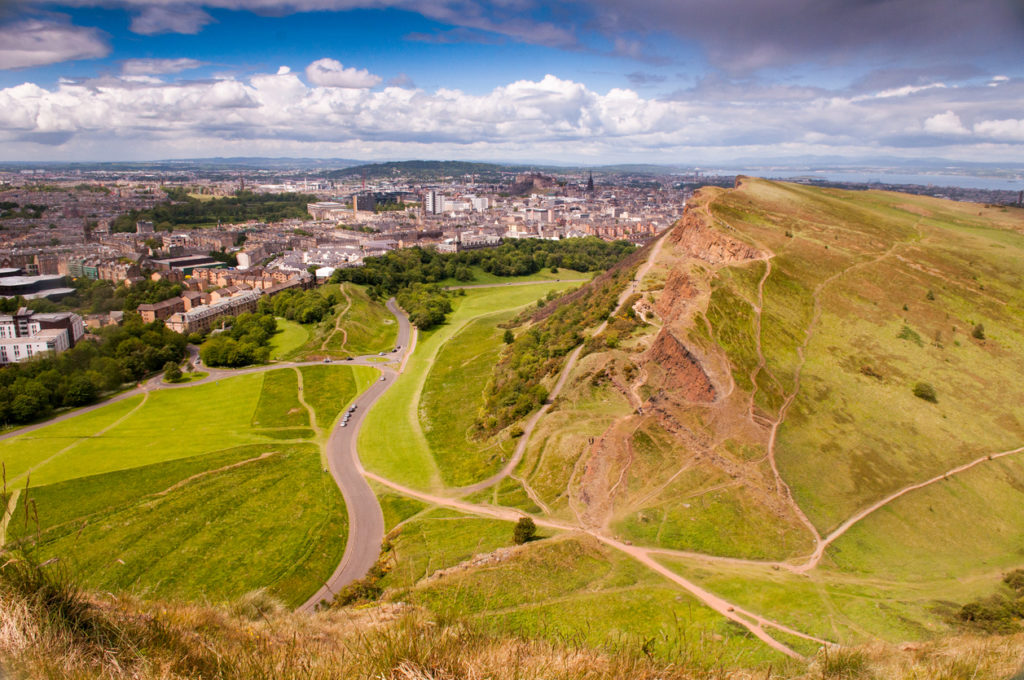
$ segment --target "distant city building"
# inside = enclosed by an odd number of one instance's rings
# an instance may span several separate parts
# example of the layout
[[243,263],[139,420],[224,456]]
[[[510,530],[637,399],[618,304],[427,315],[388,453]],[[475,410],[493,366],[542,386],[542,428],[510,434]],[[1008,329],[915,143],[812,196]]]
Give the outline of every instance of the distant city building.
[[0,278],[0,297],[10,298],[20,296],[26,299],[36,299],[40,298],[57,299],[64,297],[74,292],[73,288],[67,287],[65,277],[60,275],[25,276],[8,274]]
[[11,315],[0,315],[0,364],[16,363],[30,358],[51,353],[56,354],[67,350],[84,336],[84,324],[81,316],[69,312],[53,313],[36,313],[24,307]]

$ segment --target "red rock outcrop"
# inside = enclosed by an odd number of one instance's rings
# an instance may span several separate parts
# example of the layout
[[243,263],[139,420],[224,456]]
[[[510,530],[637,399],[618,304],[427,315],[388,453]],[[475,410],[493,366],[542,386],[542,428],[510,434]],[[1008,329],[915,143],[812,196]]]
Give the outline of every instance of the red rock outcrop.
[[688,274],[678,269],[673,269],[669,274],[663,289],[659,295],[655,307],[657,314],[663,319],[672,320],[678,318],[684,314],[687,303],[697,297],[699,291]]
[[715,401],[716,389],[698,361],[691,353],[671,332],[663,328],[655,339],[651,346],[644,354],[644,363],[652,363],[657,366],[662,377],[662,389],[671,393],[674,399],[691,402],[708,403]]
[[732,238],[706,225],[703,217],[694,210],[687,209],[682,220],[673,230],[669,237],[673,243],[681,245],[689,256],[714,265],[744,261],[760,257],[759,251],[751,245]]

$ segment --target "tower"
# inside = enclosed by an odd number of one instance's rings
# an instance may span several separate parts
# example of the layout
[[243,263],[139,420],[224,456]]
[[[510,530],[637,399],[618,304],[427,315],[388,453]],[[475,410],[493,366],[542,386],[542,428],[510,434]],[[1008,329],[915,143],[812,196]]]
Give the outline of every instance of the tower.
[[594,192],[594,184],[593,175],[592,171],[590,171],[587,184],[587,192]]

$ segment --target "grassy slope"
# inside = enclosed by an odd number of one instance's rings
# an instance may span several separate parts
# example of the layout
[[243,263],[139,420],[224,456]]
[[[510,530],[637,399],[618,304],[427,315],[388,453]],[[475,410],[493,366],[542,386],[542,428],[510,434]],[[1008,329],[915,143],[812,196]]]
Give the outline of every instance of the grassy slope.
[[296,351],[306,343],[309,337],[309,332],[306,327],[293,321],[279,317],[276,319],[278,330],[271,339],[270,346],[271,350],[270,355],[274,360],[290,359]]
[[418,406],[420,395],[435,356],[446,343],[468,322],[478,317],[525,305],[543,296],[550,290],[564,290],[577,284],[563,283],[540,283],[536,285],[489,288],[467,291],[466,296],[454,298],[454,309],[446,324],[419,335],[413,356],[408,360],[405,371],[368,414],[366,422],[360,431],[358,444],[361,459],[367,468],[397,482],[419,488],[439,488],[442,484],[440,475],[419,421]]
[[424,384],[420,402],[420,417],[425,437],[445,484],[449,486],[462,486],[485,478],[499,469],[514,446],[514,440],[491,439],[484,441],[473,438],[473,426],[484,401],[484,390],[503,346],[503,330],[497,326],[512,317],[513,312],[503,312],[479,318],[469,323],[442,346]]
[[[131,587],[154,596],[227,599],[264,585],[290,604],[299,604],[331,572],[343,553],[346,531],[344,502],[329,475],[323,474],[317,445],[293,440],[312,439],[307,413],[296,398],[297,374],[292,368],[240,376],[190,388],[151,392],[143,406],[139,397],[21,436],[16,463],[52,456],[53,440],[76,445],[32,474],[30,494],[41,523],[44,554],[68,556],[90,585],[104,588]],[[303,368],[306,398],[317,410],[317,422],[329,424],[341,409],[374,379],[377,371],[367,367],[317,366]],[[35,522],[11,524],[11,536],[35,532]],[[97,439],[89,436],[118,419],[122,422]],[[24,493],[15,512],[23,519],[26,505]],[[228,467],[242,460],[250,461],[238,467]],[[159,436],[178,431],[186,435]]]
[[[294,352],[294,356],[327,356],[337,358],[370,354],[391,350],[394,346],[397,335],[397,322],[383,303],[370,300],[364,287],[348,283],[323,286],[325,292],[336,291],[342,299],[328,317],[310,328],[309,336],[305,343]],[[345,302],[346,295],[350,303]]]
[[[1024,403],[1019,397],[1024,368],[1018,349],[1024,346],[1024,295],[1018,285],[1024,274],[1024,216],[1020,212],[879,192],[837,192],[751,181],[738,192],[720,192],[712,203],[714,213],[753,242],[776,253],[766,285],[761,339],[769,369],[759,374],[757,406],[774,417],[785,396],[793,392],[798,369],[801,386],[781,428],[776,448],[779,466],[801,505],[823,531],[897,489],[929,478],[959,464],[1024,443]],[[830,548],[822,565],[803,578],[769,568],[668,558],[664,561],[730,599],[806,631],[848,643],[872,639],[918,639],[949,632],[947,617],[959,603],[990,593],[1003,572],[1021,565],[1022,525],[1020,490],[1024,488],[1024,460],[1010,456],[911,493],[862,520]],[[751,310],[762,265],[756,263],[720,270],[707,314],[715,340],[727,353],[738,389],[750,392],[749,374],[757,362]],[[940,393],[937,405],[915,398],[910,390],[919,379],[932,383]],[[979,322],[985,325],[987,340],[970,338],[970,329]]]
[[518,549],[507,560],[458,572],[421,583],[410,591],[399,591],[398,598],[424,606],[441,615],[469,616],[493,632],[578,640],[585,644],[637,646],[648,640],[654,656],[667,656],[690,640],[692,656],[686,660],[693,667],[757,665],[781,659],[757,641],[649,570],[581,534],[541,540]]
[[[901,487],[990,452],[1018,446],[1024,438],[1024,404],[1009,398],[992,407],[991,394],[1014,394],[1024,378],[1024,365],[1014,348],[1024,347],[1023,295],[1013,282],[1024,276],[1024,236],[1004,228],[1020,215],[926,198],[879,192],[837,192],[751,181],[739,192],[723,192],[713,203],[714,212],[753,241],[775,252],[772,274],[766,283],[761,337],[768,367],[778,384],[761,386],[758,403],[770,414],[776,414],[783,395],[792,393],[798,366],[802,386],[781,430],[778,443],[778,464],[805,510],[824,529],[832,527],[861,507]],[[733,364],[738,385],[753,361],[750,341],[730,341],[725,326],[721,338]],[[917,381],[930,382],[940,391],[938,405],[915,398],[910,390]],[[976,322],[991,330],[985,343],[974,340],[968,333]],[[798,351],[810,327],[813,331],[801,364]],[[912,329],[921,342],[900,338],[904,325]],[[816,290],[820,315],[812,326]],[[750,290],[726,285],[742,296]]]

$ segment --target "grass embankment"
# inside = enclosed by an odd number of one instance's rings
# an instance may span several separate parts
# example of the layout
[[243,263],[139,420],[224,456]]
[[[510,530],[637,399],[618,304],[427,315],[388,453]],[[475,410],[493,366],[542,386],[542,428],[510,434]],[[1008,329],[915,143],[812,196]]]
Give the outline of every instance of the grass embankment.
[[[467,267],[472,275],[472,280],[466,281],[460,281],[454,278],[443,279],[437,283],[443,287],[458,287],[501,284],[501,285],[509,284],[510,278],[506,276],[499,276],[485,271],[477,265]],[[594,277],[596,272],[583,272],[567,269],[560,269],[553,273],[548,268],[529,275],[514,278],[515,282],[532,281],[575,281],[579,283]]]
[[[442,477],[424,433],[419,414],[422,390],[438,353],[467,323],[477,318],[528,305],[552,290],[565,290],[577,284],[561,282],[470,290],[466,295],[453,298],[453,311],[444,325],[418,335],[415,351],[408,361],[404,372],[374,406],[360,431],[358,447],[361,459],[368,469],[400,483],[423,489],[437,489],[443,486]],[[448,395],[448,405],[458,404],[463,395]]]
[[[503,332],[499,325],[513,316],[513,312],[502,312],[478,318],[468,323],[441,347],[426,378],[420,399],[420,416],[426,440],[436,462],[443,481],[448,486],[461,486],[485,478],[499,469],[514,448],[516,440],[512,438],[484,438],[474,425],[484,402],[484,391],[504,344],[502,340]],[[453,396],[458,406],[453,409]]]
[[322,289],[325,293],[336,292],[342,299],[334,308],[331,314],[310,329],[308,338],[293,353],[293,357],[322,357],[343,358],[389,351],[394,348],[398,329],[397,321],[384,304],[370,299],[364,286],[348,283],[326,285]]
[[284,360],[291,359],[298,349],[304,345],[310,337],[306,326],[280,317],[276,317],[277,329],[270,342],[270,355],[273,360]]
[[[39,516],[39,555],[60,558],[89,586],[111,590],[128,589],[147,596],[226,600],[263,586],[290,605],[300,604],[335,567],[343,552],[347,531],[344,503],[331,477],[323,471],[309,413],[297,397],[298,375],[293,368],[244,375],[182,389],[154,390],[144,397],[134,397],[0,443],[0,458],[8,468],[8,479],[21,480],[31,470],[31,487],[20,495],[7,538],[33,539]],[[316,366],[302,368],[305,400],[314,407],[316,423],[326,428],[350,401],[375,378],[377,372],[369,367]]]

